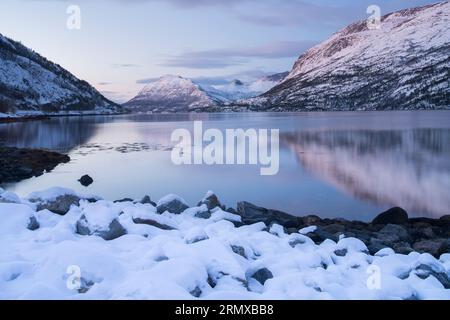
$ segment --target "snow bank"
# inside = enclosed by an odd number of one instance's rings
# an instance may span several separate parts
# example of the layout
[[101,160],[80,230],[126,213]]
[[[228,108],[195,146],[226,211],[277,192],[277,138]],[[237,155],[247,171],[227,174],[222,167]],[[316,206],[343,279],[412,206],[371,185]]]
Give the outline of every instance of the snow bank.
[[[355,238],[343,238],[336,242],[328,240],[318,245],[301,233],[286,234],[280,225],[267,226],[263,223],[240,226],[240,217],[216,207],[209,216],[198,217],[196,213],[205,210],[205,206],[190,208],[178,214],[165,211],[160,215],[152,205],[135,202],[117,203],[110,201],[80,201],[79,206],[73,205],[65,215],[55,214],[46,209],[38,211],[33,203],[8,194],[8,199],[20,199],[19,203],[0,203],[0,299],[276,299],[450,299],[450,255],[444,253],[439,260],[428,254],[412,253],[408,255],[395,254],[391,249],[383,249],[374,256],[369,255],[364,244]],[[41,193],[35,193],[29,198],[54,199],[70,191],[62,189],[54,189]],[[109,240],[105,240],[104,234],[119,226],[123,232]],[[172,195],[159,200],[159,204],[170,205],[171,201],[185,201]]]

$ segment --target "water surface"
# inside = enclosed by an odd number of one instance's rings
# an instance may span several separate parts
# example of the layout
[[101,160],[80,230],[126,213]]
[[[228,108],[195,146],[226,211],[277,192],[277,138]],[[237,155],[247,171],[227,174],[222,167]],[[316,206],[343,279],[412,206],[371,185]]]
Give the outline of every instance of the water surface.
[[[235,207],[237,201],[246,200],[262,206],[281,210],[297,215],[316,214],[323,217],[340,217],[359,220],[369,220],[380,212],[393,206],[402,206],[413,216],[439,217],[450,212],[450,112],[442,111],[412,112],[357,112],[277,114],[271,113],[169,115],[156,115],[65,117],[33,122],[0,124],[0,143],[8,146],[43,148],[68,153],[72,159],[70,163],[61,165],[49,174],[2,187],[24,196],[33,191],[55,186],[62,186],[112,199],[119,199],[124,197],[139,198],[147,194],[156,200],[169,193],[179,194],[193,205],[209,190],[214,190],[225,204]],[[194,120],[203,120],[205,129],[257,128],[280,129],[280,170],[276,176],[261,176],[257,166],[209,166],[205,165],[175,166],[171,160],[171,150],[175,143],[169,140],[174,129],[185,128],[192,130]],[[76,179],[85,174],[91,175],[96,182],[87,188],[81,186]]]

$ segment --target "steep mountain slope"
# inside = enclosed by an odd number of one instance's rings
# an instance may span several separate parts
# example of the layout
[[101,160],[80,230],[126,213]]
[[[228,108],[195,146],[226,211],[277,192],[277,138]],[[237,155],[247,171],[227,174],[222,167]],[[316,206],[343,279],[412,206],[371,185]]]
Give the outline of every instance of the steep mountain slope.
[[221,102],[219,98],[215,97],[207,92],[200,86],[191,80],[178,76],[170,75],[166,75],[148,84],[140,91],[138,95],[123,105],[128,110],[134,112],[187,112],[205,109],[215,107]]
[[86,82],[78,79],[69,72],[19,43],[0,34],[0,114],[7,115],[41,114],[90,113],[112,113],[121,111],[121,107],[105,98],[95,89]]
[[346,110],[445,109],[450,107],[450,3],[448,1],[418,8],[402,10],[382,17],[380,29],[368,29],[366,21],[354,23],[334,35],[328,40],[304,53],[295,64],[293,69],[283,82],[258,98],[247,100],[240,106],[259,111]]

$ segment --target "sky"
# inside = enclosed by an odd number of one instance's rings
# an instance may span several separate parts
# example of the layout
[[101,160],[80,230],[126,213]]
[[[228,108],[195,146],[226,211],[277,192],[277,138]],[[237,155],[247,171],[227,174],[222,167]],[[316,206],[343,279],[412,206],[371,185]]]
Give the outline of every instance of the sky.
[[[300,54],[352,22],[369,17],[367,11],[368,5],[379,5],[382,15],[396,10],[438,2],[425,0],[217,0],[1,0],[0,5],[0,33],[22,43],[54,62],[59,64],[81,79],[86,80],[107,97],[119,103],[125,102],[137,94],[147,82],[166,74],[180,75],[207,84],[221,84],[234,79],[248,81],[263,75],[289,71]],[[74,11],[67,12],[73,4],[79,7],[80,29],[69,29],[66,22],[72,21]]]

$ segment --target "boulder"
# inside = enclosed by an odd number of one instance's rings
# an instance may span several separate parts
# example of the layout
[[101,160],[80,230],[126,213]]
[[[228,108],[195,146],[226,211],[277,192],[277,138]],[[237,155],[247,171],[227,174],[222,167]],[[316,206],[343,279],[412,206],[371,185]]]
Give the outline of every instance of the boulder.
[[197,205],[199,207],[205,204],[208,210],[212,210],[218,207],[218,208],[222,208],[220,209],[225,210],[225,206],[222,205],[219,200],[217,196],[211,191],[209,191],[205,196]]
[[85,215],[82,215],[76,224],[76,232],[81,235],[87,235],[85,236],[95,235],[100,237],[107,241],[116,239],[128,233],[125,228],[121,225],[117,219],[113,219],[109,224],[107,228],[97,226],[97,227],[90,225],[90,224]]
[[92,184],[95,181],[88,175],[84,175],[78,180],[80,183],[80,184],[86,187]]
[[169,195],[159,200],[157,204],[157,212],[161,214],[167,211],[174,214],[180,214],[189,208],[189,207],[185,200],[175,195]]
[[292,215],[279,211],[262,208],[247,202],[239,202],[237,206],[237,213],[241,216],[242,222],[246,225],[262,222],[269,226],[269,225],[274,224],[278,224],[286,228],[299,228],[302,224],[301,218],[296,217]]
[[378,224],[382,225],[391,224],[404,224],[408,223],[408,215],[407,213],[404,209],[397,207],[388,210],[378,215],[372,222],[373,225],[378,225]]
[[260,284],[264,285],[266,281],[274,277],[271,271],[266,268],[263,268],[258,270],[250,276],[259,282]]
[[149,204],[155,207],[157,206],[157,204],[151,200],[150,196],[147,195],[146,194],[140,202],[142,204]]
[[407,230],[403,227],[400,225],[391,224],[387,224],[386,226],[379,231],[378,236],[379,239],[383,240],[383,238],[389,237],[394,238],[399,240],[390,241],[392,242],[397,241],[406,241],[410,240],[410,237]]
[[414,251],[421,253],[428,253],[434,256],[435,257],[439,258],[439,256],[447,250],[447,239],[435,239],[433,240],[424,240],[414,243],[413,246]]
[[232,245],[231,244],[231,248],[233,252],[247,259],[246,253],[244,248],[242,246]]
[[28,226],[27,224],[27,229],[31,230],[32,231],[39,229],[40,225],[35,216],[33,215],[34,216],[30,216]]
[[65,215],[70,209],[72,205],[79,206],[81,198],[74,194],[64,194],[66,195],[61,195],[52,200],[43,201],[39,199],[33,199],[29,201],[36,202],[38,211],[44,210],[46,209],[54,213],[61,215]]
[[429,276],[433,276],[443,285],[445,289],[450,289],[450,279],[448,275],[442,270],[441,272],[434,270],[431,266],[424,264],[420,264],[415,270],[416,275],[422,279],[425,279],[429,277]]

